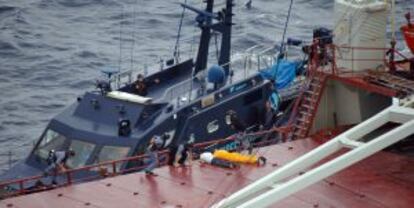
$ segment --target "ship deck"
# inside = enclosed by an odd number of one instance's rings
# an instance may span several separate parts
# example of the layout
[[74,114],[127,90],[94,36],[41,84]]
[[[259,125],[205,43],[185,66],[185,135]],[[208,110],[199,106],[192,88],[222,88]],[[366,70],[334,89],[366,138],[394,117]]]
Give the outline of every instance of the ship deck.
[[[33,208],[52,207],[68,208],[83,207],[121,207],[125,208],[132,207],[209,207],[223,198],[271,172],[292,160],[320,145],[322,142],[315,139],[305,139],[261,148],[257,150],[259,154],[268,158],[268,163],[264,167],[246,166],[233,170],[219,168],[193,161],[191,166],[178,168],[164,167],[154,170],[158,176],[147,176],[142,173],[137,173],[81,184],[60,188],[54,190],[7,199],[0,202],[0,207],[11,207],[18,208],[29,207]],[[301,191],[272,206],[273,207],[359,207],[373,208],[378,207],[409,208],[414,204],[414,160],[404,156],[387,152],[380,152],[363,161],[356,164],[347,169]]]

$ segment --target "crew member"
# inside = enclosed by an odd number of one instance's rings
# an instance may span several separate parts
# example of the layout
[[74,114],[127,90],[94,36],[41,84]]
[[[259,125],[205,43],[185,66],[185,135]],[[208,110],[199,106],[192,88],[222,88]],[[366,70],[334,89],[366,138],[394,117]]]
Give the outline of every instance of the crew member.
[[159,136],[155,135],[157,136],[152,137],[147,148],[146,152],[148,156],[149,160],[148,166],[144,170],[147,175],[156,175],[152,172],[154,168],[155,169],[158,164],[158,151],[163,148],[163,146],[165,143],[163,139]]
[[246,124],[244,124],[244,122],[239,119],[236,113],[236,112],[231,110],[231,111],[228,112],[228,116],[230,117],[230,124],[231,128],[237,132],[244,132],[246,128]]
[[[137,94],[141,96],[147,96],[148,94],[148,87],[150,84],[144,77],[142,74],[138,74],[137,77],[137,79],[134,85],[136,94]],[[153,83],[157,84],[161,81],[158,79],[154,79]]]
[[201,154],[200,155],[200,160],[201,162],[210,164],[216,166],[226,168],[236,168],[237,166],[237,165],[231,162],[217,158],[210,152],[205,152]]
[[270,100],[267,100],[265,104],[265,108],[263,112],[262,113],[261,118],[262,116],[261,128],[262,130],[266,130],[271,129],[276,121],[276,112],[278,111],[273,108]]
[[62,172],[68,169],[67,162],[68,159],[75,156],[75,151],[70,149],[71,150],[63,151],[57,151],[51,150],[49,153],[47,161],[48,162],[48,166],[45,170],[44,172],[44,176],[52,175],[52,185],[57,185],[56,178],[59,172]]
[[235,142],[237,146],[237,151],[240,152],[244,150],[248,150],[250,154],[252,150],[250,141],[248,139],[245,135],[246,133],[246,126],[242,120],[240,120],[235,112],[231,110],[232,111],[229,111],[227,116],[229,116],[230,124],[231,130],[232,128],[235,132],[236,130],[235,138]]
[[187,142],[189,143],[181,144],[175,148],[171,148],[170,151],[171,152],[170,157],[171,157],[170,160],[171,161],[170,165],[176,166],[180,165],[184,166],[186,161],[188,161],[189,164],[191,164],[193,156],[193,142]]

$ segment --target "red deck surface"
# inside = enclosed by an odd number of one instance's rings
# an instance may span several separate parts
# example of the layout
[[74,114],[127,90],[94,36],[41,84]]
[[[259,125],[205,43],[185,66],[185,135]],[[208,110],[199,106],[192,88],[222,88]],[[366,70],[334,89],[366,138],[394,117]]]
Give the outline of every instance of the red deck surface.
[[[0,202],[0,207],[36,208],[51,207],[65,208],[88,207],[116,207],[120,208],[139,207],[207,207],[254,181],[310,150],[316,147],[318,143],[310,139],[308,139],[262,148],[258,152],[268,158],[268,163],[265,167],[244,166],[236,170],[229,170],[201,164],[194,160],[192,167],[178,168],[164,167],[156,170],[157,177],[146,176],[142,173],[137,173],[71,186],[50,191],[8,199]],[[390,153],[381,152],[357,164],[278,203],[271,207],[287,207],[291,208],[298,207],[343,207],[349,208],[360,207],[369,208],[382,207],[403,208],[414,207],[414,160]]]

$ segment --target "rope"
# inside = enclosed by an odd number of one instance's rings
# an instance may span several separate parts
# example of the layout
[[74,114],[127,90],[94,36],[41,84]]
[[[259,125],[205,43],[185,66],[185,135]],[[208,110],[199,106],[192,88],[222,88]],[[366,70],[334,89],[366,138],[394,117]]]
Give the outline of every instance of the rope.
[[[179,48],[179,45],[181,34],[183,22],[186,9],[184,6],[183,8],[180,20],[177,36],[174,52],[174,56],[176,60],[175,60],[178,64],[179,60],[180,54]],[[185,4],[187,4],[187,0],[185,0],[184,3]]]

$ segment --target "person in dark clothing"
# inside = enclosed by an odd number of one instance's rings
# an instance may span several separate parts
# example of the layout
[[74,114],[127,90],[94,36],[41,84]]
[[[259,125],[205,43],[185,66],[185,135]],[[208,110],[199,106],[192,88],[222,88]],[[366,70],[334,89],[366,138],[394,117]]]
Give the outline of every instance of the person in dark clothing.
[[232,111],[229,111],[227,116],[229,116],[230,126],[235,132],[236,130],[235,138],[235,142],[237,147],[237,151],[240,152],[246,150],[248,150],[249,153],[251,153],[252,149],[250,141],[249,141],[245,135],[246,135],[246,124],[241,120],[237,117],[236,112]]
[[239,119],[236,113],[237,112],[231,111],[228,113],[230,117],[230,125],[232,129],[238,132],[244,132],[246,129],[246,125],[243,121]]
[[273,109],[270,101],[266,101],[265,106],[265,107],[261,116],[261,129],[266,130],[271,129],[276,121],[276,113],[274,109]]
[[142,96],[146,96],[148,93],[147,88],[147,84],[145,80],[143,75],[141,74],[140,73],[137,77],[137,79],[134,86],[135,86],[135,90],[138,95]]
[[[138,73],[136,82],[134,83],[135,93],[141,96],[147,96],[148,94],[148,88],[151,83],[147,80],[146,80],[142,74],[139,74]],[[155,79],[153,82],[156,84],[158,84],[160,82],[159,79]]]
[[45,170],[44,172],[44,176],[47,176],[52,175],[52,185],[57,185],[56,178],[59,172],[62,172],[69,168],[66,164],[68,159],[75,156],[75,151],[71,150],[63,151],[57,151],[51,150],[49,153],[47,160],[48,164],[48,166]]
[[147,175],[156,175],[152,172],[154,168],[155,169],[158,164],[158,151],[164,147],[165,141],[159,136],[153,136],[155,137],[151,138],[150,142],[147,148],[146,153],[148,156],[149,157],[149,161],[148,165],[144,170]]
[[187,144],[183,144],[179,145],[175,154],[173,165],[174,166],[181,165],[185,165],[186,160],[187,161],[189,161],[190,165],[193,157],[193,143],[185,143]]

